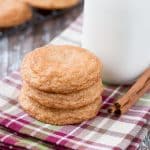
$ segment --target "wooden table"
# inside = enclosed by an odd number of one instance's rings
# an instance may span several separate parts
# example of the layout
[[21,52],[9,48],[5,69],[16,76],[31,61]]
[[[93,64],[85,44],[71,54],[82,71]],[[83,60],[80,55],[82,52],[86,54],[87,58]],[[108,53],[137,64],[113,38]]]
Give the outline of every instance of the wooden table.
[[[64,14],[48,20],[41,24],[35,25],[34,28],[28,28],[27,30],[19,32],[10,36],[7,36],[0,39],[0,77],[4,77],[5,76],[14,70],[18,69],[23,56],[29,51],[33,50],[35,48],[43,45],[49,43],[52,39],[63,31],[75,18],[79,16],[79,15],[82,11],[82,5],[81,5],[77,7]],[[150,132],[145,139],[141,144],[139,149],[142,150],[148,150],[149,147],[150,149]]]
[[82,11],[82,5],[80,5],[72,9],[68,10],[64,13],[59,15],[56,17],[50,18],[47,20],[41,23],[28,28],[26,30],[12,34],[8,36],[3,36],[5,37],[0,38],[0,77],[4,77],[5,76],[14,70],[18,69],[23,56],[29,51],[33,50],[33,49],[41,46],[48,43],[56,36],[62,32],[75,18],[79,16],[79,15]]

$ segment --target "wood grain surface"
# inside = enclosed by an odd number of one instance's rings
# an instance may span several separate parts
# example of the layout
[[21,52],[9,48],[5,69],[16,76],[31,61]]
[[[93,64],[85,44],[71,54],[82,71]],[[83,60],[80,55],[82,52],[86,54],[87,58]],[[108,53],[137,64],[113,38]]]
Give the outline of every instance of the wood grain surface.
[[0,42],[0,78],[1,78],[5,76],[11,72],[19,68],[19,66],[23,56],[29,51],[33,50],[33,49],[41,46],[50,42],[53,38],[59,34],[74,20],[79,16],[82,11],[83,5],[82,7],[82,4],[78,6],[67,11],[63,13],[60,13],[60,15],[56,15],[56,17],[51,17],[43,22],[38,24],[35,24],[31,27],[30,25],[27,29],[16,32],[10,35],[2,36],[1,35]]

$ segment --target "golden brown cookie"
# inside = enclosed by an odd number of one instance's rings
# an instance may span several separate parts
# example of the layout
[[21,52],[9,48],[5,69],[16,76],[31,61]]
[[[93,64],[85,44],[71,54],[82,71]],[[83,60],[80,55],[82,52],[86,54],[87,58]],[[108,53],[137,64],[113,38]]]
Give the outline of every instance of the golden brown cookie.
[[91,103],[91,104],[84,107],[78,108],[79,109],[69,110],[54,109],[46,107],[45,107],[41,105],[35,101],[29,98],[22,92],[19,98],[19,102],[22,108],[30,115],[38,120],[46,123],[58,125],[62,125],[71,124],[80,123],[84,121],[92,118],[96,116],[100,108],[101,103],[101,99],[99,98],[94,101],[96,102]]
[[40,90],[49,92],[60,93],[69,93],[78,91],[87,88],[97,82],[100,78],[101,70],[102,66],[100,62],[97,57],[88,51],[82,48],[73,46],[60,46],[49,45],[42,47],[38,48],[31,52],[26,55],[23,60],[21,67],[21,73],[23,80],[24,80],[31,86]]
[[71,7],[79,3],[80,0],[21,0],[25,2],[26,2],[32,6],[35,7],[43,9],[62,9]]
[[31,18],[32,16],[32,12],[29,6],[26,4],[18,0],[0,0],[0,28],[5,28],[19,25],[25,22]]
[[23,90],[26,95],[30,98],[38,102],[42,105],[47,107],[61,109],[75,109],[81,107],[82,107],[89,104],[94,102],[95,100],[95,99],[99,98],[103,90],[102,84],[101,81],[99,81],[90,87],[77,92],[65,94],[61,94],[49,93],[44,92],[31,87],[26,83],[23,84]]

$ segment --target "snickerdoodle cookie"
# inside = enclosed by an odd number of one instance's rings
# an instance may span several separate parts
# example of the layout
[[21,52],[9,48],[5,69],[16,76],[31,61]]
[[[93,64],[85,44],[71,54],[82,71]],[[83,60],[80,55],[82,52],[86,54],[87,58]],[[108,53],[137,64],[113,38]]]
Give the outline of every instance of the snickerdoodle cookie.
[[32,12],[29,6],[26,4],[18,0],[0,0],[0,28],[4,28],[16,26],[21,24],[29,20],[32,16]]
[[40,103],[41,105],[52,108],[69,109],[75,109],[81,107],[82,107],[89,104],[94,102],[95,100],[95,99],[99,98],[103,90],[102,84],[101,81],[98,81],[98,82],[91,86],[87,88],[77,92],[65,94],[61,94],[51,93],[44,92],[31,87],[26,83],[23,84],[23,92],[30,98]]
[[26,2],[32,6],[35,7],[43,9],[62,9],[74,6],[74,5],[79,4],[77,3],[81,0],[21,0],[25,2]]
[[46,107],[45,107],[41,105],[37,102],[33,100],[28,97],[22,92],[19,98],[19,102],[22,108],[30,115],[38,120],[43,122],[52,124],[61,125],[71,124],[80,123],[84,121],[92,118],[96,116],[100,108],[101,104],[101,98],[96,99],[94,102],[89,105],[76,109],[70,110],[64,109],[66,110],[60,109],[54,109]]
[[67,93],[76,92],[78,91],[89,87],[96,83],[100,78],[101,70],[102,66],[100,62],[97,57],[88,51],[82,48],[73,46],[60,46],[49,45],[42,47],[38,48],[31,52],[26,55],[23,60],[21,67],[21,74],[24,81],[25,81],[31,86],[37,89],[44,91],[56,93]]

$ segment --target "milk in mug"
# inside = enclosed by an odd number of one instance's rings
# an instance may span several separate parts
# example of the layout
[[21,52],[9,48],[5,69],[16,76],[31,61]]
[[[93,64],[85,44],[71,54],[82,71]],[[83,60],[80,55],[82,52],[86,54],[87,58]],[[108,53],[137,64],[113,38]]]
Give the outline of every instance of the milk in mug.
[[103,65],[103,80],[110,83],[119,84],[123,84],[132,83],[150,64],[150,0],[85,0],[84,17],[83,33],[82,40],[82,47],[86,48],[90,50],[96,54],[102,61]]

